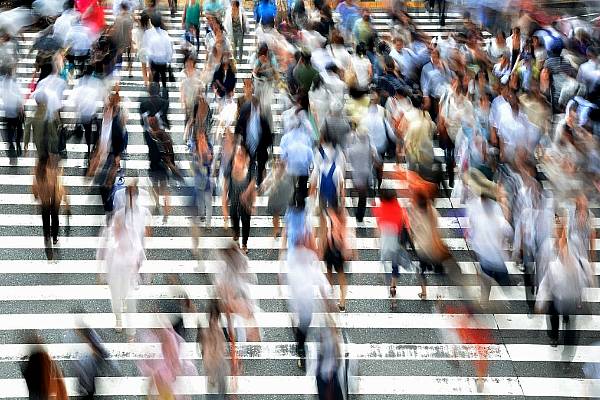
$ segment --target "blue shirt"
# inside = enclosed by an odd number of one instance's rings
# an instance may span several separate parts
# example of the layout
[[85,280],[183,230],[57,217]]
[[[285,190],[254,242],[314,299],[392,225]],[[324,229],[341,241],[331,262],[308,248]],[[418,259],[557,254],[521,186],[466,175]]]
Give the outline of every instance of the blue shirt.
[[268,0],[264,1],[264,0],[259,2],[255,9],[254,16],[257,23],[266,24],[273,24],[277,13],[277,9],[275,4]]
[[296,129],[291,131],[283,136],[280,143],[281,153],[281,158],[285,161],[286,165],[287,173],[292,176],[308,176],[310,167],[313,161],[312,141],[310,137],[304,133],[303,129]]

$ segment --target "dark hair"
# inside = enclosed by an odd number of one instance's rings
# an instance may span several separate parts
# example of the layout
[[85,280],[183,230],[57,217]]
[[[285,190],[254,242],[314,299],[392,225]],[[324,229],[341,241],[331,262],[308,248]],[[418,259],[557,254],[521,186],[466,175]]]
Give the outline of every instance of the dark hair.
[[151,17],[151,24],[156,28],[157,28],[161,27],[162,21],[160,14],[156,13],[154,13]]
[[411,102],[414,107],[418,109],[421,109],[423,105],[423,98],[421,94],[419,93],[413,93],[413,95],[411,97]]
[[366,56],[367,51],[367,47],[365,43],[363,42],[361,42],[356,45],[356,50],[355,50],[357,55],[363,57],[361,56]]
[[140,16],[140,24],[143,29],[148,29],[149,25],[150,17],[146,11],[143,11]]
[[269,50],[267,44],[263,42],[263,43],[260,44],[257,52],[258,56],[267,55]]
[[238,7],[240,6],[240,2],[238,0],[234,0],[231,2],[232,6],[236,6]]
[[383,201],[388,201],[386,202],[392,201],[397,199],[396,191],[393,189],[380,189],[380,199]]

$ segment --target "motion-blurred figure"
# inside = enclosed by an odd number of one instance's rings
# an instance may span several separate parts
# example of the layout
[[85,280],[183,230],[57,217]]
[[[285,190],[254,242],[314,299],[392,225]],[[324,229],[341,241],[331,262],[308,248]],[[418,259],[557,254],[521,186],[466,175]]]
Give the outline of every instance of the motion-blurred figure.
[[23,367],[22,372],[24,378],[29,392],[29,400],[46,400],[52,398],[58,400],[64,400],[68,399],[67,392],[63,378],[62,372],[60,368],[43,347],[37,346],[32,351]]

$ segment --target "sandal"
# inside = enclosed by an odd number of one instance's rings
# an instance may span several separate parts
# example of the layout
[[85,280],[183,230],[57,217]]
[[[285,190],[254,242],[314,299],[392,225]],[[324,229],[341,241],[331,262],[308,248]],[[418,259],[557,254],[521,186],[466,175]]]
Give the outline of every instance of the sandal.
[[390,296],[391,298],[395,298],[396,296],[396,288],[397,287],[394,286],[390,287]]
[[427,298],[427,294],[423,292],[419,293],[418,292],[418,297],[422,300],[426,300]]

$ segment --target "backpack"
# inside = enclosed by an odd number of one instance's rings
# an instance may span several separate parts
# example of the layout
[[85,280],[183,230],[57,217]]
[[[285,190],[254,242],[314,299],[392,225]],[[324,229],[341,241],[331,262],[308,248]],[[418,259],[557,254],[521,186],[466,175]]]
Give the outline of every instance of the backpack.
[[[319,193],[320,198],[324,208],[331,208],[329,207],[337,208],[338,204],[338,189],[334,178],[335,174],[336,166],[337,150],[336,150],[333,157],[331,166],[328,171],[322,170],[321,175]],[[324,150],[320,145],[319,151],[324,160],[326,159],[326,155]]]

